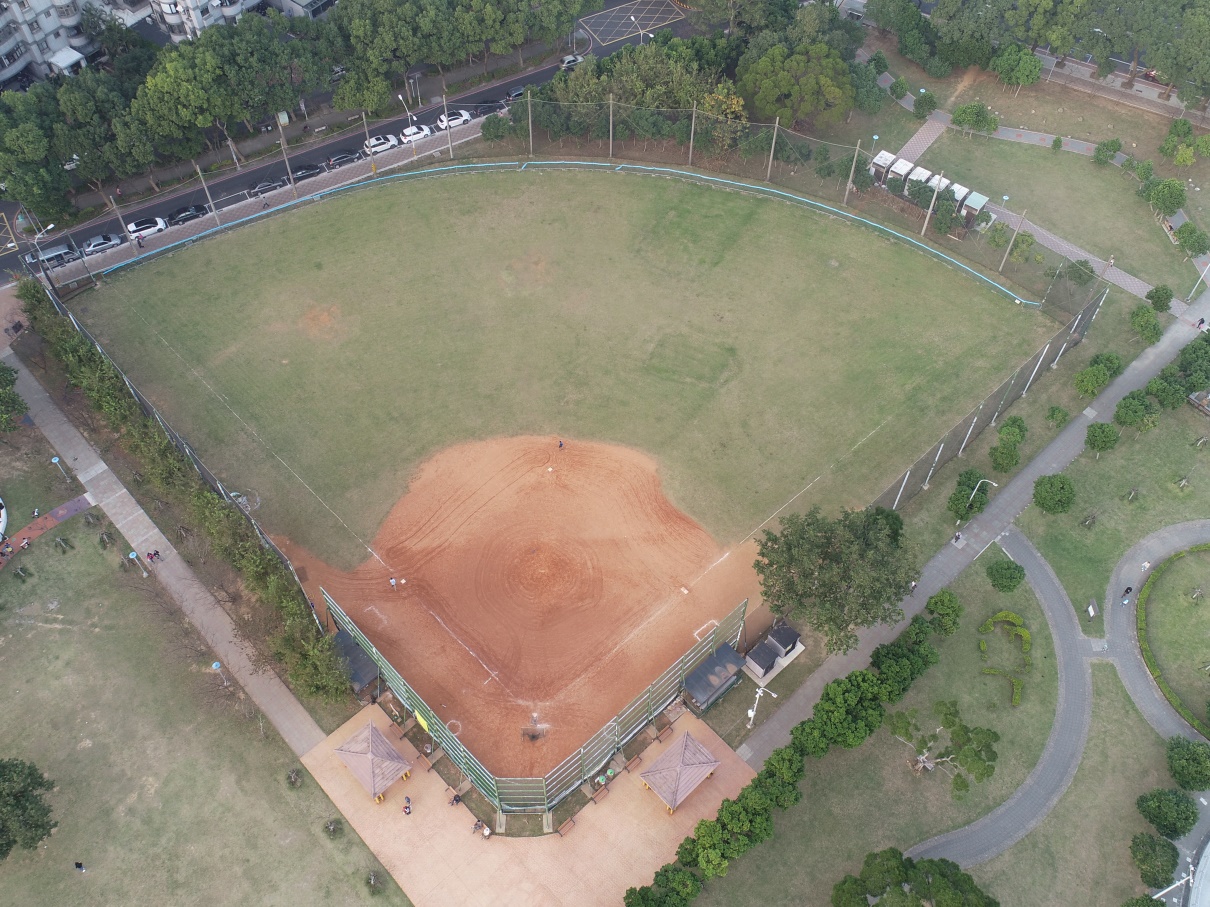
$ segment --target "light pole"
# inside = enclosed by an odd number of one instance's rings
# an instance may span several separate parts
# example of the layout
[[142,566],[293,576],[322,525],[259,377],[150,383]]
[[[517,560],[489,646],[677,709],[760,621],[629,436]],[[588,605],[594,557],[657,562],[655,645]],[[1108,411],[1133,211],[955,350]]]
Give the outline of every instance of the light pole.
[[138,566],[142,573],[143,578],[147,578],[149,575],[143,566],[136,552],[132,551],[128,555],[129,559]]
[[411,114],[408,106],[403,94],[399,92],[398,97],[405,108],[405,112],[408,117],[409,122],[415,123],[415,116]]
[[[999,488],[998,484],[991,480],[986,478],[979,481],[974,488],[968,501],[967,508],[968,513],[974,497],[977,493],[980,486],[985,482],[989,483],[994,487]],[[962,520],[957,520],[956,525],[960,524]]]
[[1207,277],[1207,272],[1210,271],[1210,263],[1208,263],[1207,267],[1202,270],[1197,281],[1196,282],[1188,297],[1188,301],[1191,305],[1195,301],[1194,296],[1199,286]]
[[222,664],[218,661],[212,662],[211,668],[217,672],[222,680],[224,687],[229,686],[229,683],[222,670]]
[[60,457],[55,456],[51,458],[51,462],[58,467],[64,478],[70,481],[70,478],[66,472],[61,462]]
[[644,30],[638,27],[637,21],[634,15],[630,15],[631,22],[635,24],[636,28],[639,28],[640,46],[643,44]]
[[871,148],[871,157],[875,155],[876,144],[879,138],[879,135],[875,134],[873,136],[873,144]]
[[760,685],[757,689],[753,707],[747,712],[749,720],[747,724],[748,729],[752,729],[758,705],[761,698],[766,692],[774,698],[778,698],[777,694]]

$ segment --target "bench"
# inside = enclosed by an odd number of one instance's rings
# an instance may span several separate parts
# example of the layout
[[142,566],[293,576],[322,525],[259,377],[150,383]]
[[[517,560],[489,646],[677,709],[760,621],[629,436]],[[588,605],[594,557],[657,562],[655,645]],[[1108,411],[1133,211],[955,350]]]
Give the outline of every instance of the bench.
[[432,761],[422,753],[417,755],[416,762],[420,767],[423,767],[426,773],[432,770]]
[[630,773],[632,769],[637,767],[642,761],[641,756],[636,756],[625,764],[624,769],[627,773]]
[[673,734],[673,726],[670,724],[657,734],[655,736],[655,742],[661,742]]
[[606,786],[600,786],[591,796],[592,802],[599,803],[609,792],[609,788]]
[[565,836],[576,824],[574,818],[570,818],[557,829],[557,834],[561,837]]

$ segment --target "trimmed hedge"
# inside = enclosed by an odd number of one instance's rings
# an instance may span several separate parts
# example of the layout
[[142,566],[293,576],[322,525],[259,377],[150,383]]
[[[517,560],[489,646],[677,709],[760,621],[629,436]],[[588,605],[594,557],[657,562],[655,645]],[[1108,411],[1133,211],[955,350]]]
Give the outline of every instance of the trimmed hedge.
[[1136,615],[1137,631],[1141,653],[1148,670],[1167,700],[1187,722],[1204,736],[1210,737],[1210,726],[1189,710],[1167,683],[1149,644],[1146,627],[1146,605],[1155,582],[1173,562],[1191,552],[1210,550],[1210,544],[1202,544],[1175,554],[1153,570],[1138,595]]

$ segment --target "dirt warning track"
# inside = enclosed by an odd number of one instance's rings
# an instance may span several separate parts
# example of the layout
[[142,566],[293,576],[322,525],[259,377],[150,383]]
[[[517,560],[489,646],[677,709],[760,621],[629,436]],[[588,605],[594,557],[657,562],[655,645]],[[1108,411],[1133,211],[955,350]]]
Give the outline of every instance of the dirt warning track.
[[392,509],[372,545],[377,555],[349,573],[333,570],[315,556],[279,539],[293,563],[306,568],[308,594],[319,604],[321,584],[404,677],[453,728],[490,771],[502,777],[540,776],[564,759],[694,643],[694,631],[726,614],[746,597],[758,598],[753,546],[746,545],[727,556],[707,533],[664,498],[654,459],[620,446],[521,436],[459,445],[438,453],[418,469],[405,496]]

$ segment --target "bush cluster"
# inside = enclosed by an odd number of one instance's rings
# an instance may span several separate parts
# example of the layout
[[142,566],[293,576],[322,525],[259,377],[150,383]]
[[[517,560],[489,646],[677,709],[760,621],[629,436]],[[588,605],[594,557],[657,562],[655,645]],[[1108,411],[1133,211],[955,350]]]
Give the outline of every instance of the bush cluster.
[[1002,559],[991,562],[986,569],[987,575],[993,587],[998,591],[1005,593],[1009,593],[1015,590],[1025,578],[1025,571],[1022,566],[1009,559]]
[[898,850],[891,848],[867,854],[859,876],[848,875],[834,886],[831,897],[832,907],[869,907],[872,897],[877,904],[916,905],[926,903],[958,907],[998,907],[998,903],[978,888],[972,877],[951,861],[926,859],[917,861],[906,857]]
[[989,452],[993,468],[999,472],[1008,472],[1015,468],[1020,462],[1019,446],[1025,439],[1027,432],[1026,424],[1020,416],[1009,416],[998,431],[998,444],[992,447]]
[[305,597],[281,560],[265,545],[239,509],[204,485],[194,468],[155,420],[147,417],[110,361],[64,317],[59,315],[40,283],[24,279],[17,290],[32,328],[45,340],[50,353],[63,365],[70,385],[80,389],[93,407],[103,414],[141,465],[141,474],[158,490],[178,495],[187,502],[192,519],[203,529],[217,553],[239,571],[248,590],[276,609],[281,622],[272,653],[283,665],[291,682],[305,693],[336,700],[349,691],[347,671],[335,648],[334,638],[323,634],[315,624]]

